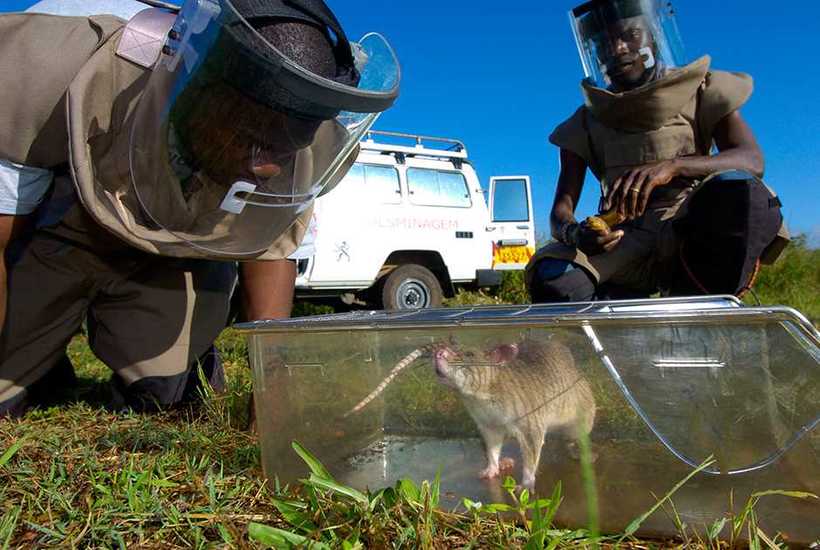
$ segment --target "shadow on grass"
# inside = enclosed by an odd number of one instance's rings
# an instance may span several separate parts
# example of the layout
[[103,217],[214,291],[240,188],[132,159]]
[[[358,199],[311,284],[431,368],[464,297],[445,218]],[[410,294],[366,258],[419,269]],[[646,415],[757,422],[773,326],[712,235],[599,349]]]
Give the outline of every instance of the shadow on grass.
[[82,402],[93,408],[107,408],[112,399],[112,392],[110,382],[110,371],[107,376],[100,376],[100,372],[90,372],[84,368],[80,368],[81,375],[77,375],[74,366],[68,357],[64,357],[61,361],[44,376],[28,388],[28,400],[33,407],[44,408],[59,406],[66,406]]

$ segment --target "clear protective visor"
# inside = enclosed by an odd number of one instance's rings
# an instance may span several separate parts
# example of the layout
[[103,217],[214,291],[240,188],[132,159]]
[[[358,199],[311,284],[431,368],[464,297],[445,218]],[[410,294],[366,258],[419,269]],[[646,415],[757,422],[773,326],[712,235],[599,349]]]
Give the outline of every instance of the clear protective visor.
[[686,65],[683,44],[679,34],[671,3],[664,0],[591,0],[568,12],[586,78],[594,86],[616,92],[628,91],[663,77],[669,69]]
[[236,11],[229,0],[188,0],[178,16],[163,55],[151,75],[136,111],[129,147],[130,173],[140,212],[156,241],[184,242],[203,251],[205,256],[246,257],[263,254],[339,173],[381,111],[389,107],[397,97],[401,71],[392,47],[378,34],[367,34],[357,43],[350,43],[354,65],[343,79],[317,75],[286,57]]

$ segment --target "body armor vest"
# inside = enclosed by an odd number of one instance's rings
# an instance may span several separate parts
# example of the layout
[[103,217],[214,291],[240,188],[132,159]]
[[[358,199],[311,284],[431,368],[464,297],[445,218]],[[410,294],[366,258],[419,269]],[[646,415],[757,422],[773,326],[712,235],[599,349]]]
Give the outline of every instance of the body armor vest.
[[[557,127],[549,140],[561,148],[573,151],[584,159],[601,184],[602,194],[606,194],[609,184],[628,169],[650,163],[693,155],[708,155],[712,145],[712,133],[719,120],[742,106],[752,93],[752,80],[747,75],[715,71],[709,72],[710,57],[706,56],[685,67],[671,70],[661,79],[627,92],[615,93],[583,83],[581,88],[586,102],[572,117]],[[692,182],[679,181],[658,190],[660,195],[675,195],[683,188],[691,187]]]

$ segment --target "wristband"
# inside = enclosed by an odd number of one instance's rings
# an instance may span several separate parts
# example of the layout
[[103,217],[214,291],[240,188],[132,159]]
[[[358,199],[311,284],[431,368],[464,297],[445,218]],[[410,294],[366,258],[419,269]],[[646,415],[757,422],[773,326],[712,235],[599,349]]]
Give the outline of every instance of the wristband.
[[577,246],[577,236],[580,225],[575,222],[568,222],[563,224],[559,230],[559,238],[560,242],[573,247]]

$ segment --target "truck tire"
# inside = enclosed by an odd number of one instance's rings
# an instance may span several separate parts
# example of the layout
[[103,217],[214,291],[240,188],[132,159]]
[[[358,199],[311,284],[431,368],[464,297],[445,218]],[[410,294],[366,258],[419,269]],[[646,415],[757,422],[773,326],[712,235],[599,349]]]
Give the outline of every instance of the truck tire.
[[395,269],[386,276],[381,294],[383,308],[387,310],[400,310],[419,309],[429,307],[437,307],[441,305],[443,294],[442,287],[436,276],[429,270],[421,265],[413,264],[406,264]]

